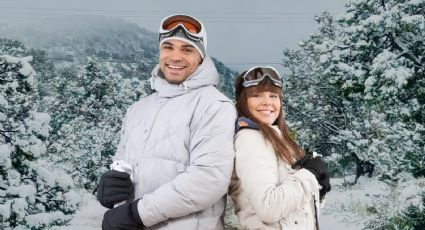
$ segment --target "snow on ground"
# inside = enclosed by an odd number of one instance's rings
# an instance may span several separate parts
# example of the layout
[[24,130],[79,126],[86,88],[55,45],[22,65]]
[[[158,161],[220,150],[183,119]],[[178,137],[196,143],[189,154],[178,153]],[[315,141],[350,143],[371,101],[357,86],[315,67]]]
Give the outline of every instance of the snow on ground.
[[346,179],[331,179],[332,190],[326,195],[326,199],[324,207],[320,210],[320,214],[319,219],[321,230],[337,230],[341,229],[348,230],[359,230],[364,227],[361,219],[360,219],[353,213],[352,209],[352,205],[356,198],[360,198],[364,197],[358,189],[354,190],[345,190],[344,185],[345,187]]
[[371,229],[366,227],[366,223],[372,220],[375,222],[381,222],[406,208],[411,204],[420,206],[421,200],[420,192],[424,190],[425,179],[419,179],[417,180],[412,177],[408,176],[400,180],[398,184],[391,184],[380,181],[375,178],[360,177],[356,185],[351,183],[354,181],[354,176],[347,176],[349,177],[334,179],[331,180],[332,190],[327,196],[325,205],[321,211],[320,221],[321,225],[321,230],[335,230],[339,229],[352,230]]
[[97,230],[101,229],[101,224],[104,213],[107,209],[100,205],[95,196],[89,193],[85,193],[87,194],[83,194],[81,207],[69,224],[69,225],[56,229],[59,230]]
[[[326,202],[323,208],[320,212],[320,230],[361,230],[365,228],[365,223],[369,220],[380,218],[379,215],[383,213],[393,213],[402,210],[410,204],[419,205],[421,201],[420,191],[425,189],[425,179],[417,180],[409,178],[400,181],[398,185],[392,185],[379,181],[375,178],[370,178],[360,177],[357,184],[353,185],[354,176],[343,178],[335,178],[331,179],[332,191],[326,195]],[[93,195],[88,193],[83,195],[81,208],[76,214],[68,226],[64,226],[58,229],[61,230],[76,229],[81,230],[96,230],[101,229],[101,222],[106,209],[101,206]]]

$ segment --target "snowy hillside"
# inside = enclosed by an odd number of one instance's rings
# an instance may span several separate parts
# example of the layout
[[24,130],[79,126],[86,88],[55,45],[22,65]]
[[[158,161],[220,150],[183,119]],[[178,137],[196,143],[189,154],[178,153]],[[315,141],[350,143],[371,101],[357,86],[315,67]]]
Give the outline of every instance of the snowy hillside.
[[[149,31],[135,24],[124,21],[120,19],[114,19],[102,17],[73,17],[69,16],[52,20],[38,21],[28,25],[13,26],[4,24],[0,24],[0,32],[2,38],[16,39],[23,42],[27,48],[31,48],[40,49],[47,52],[47,59],[57,65],[83,64],[87,61],[89,57],[95,57],[99,62],[103,62],[126,77],[136,77],[141,80],[147,80],[150,76],[150,72],[157,63],[158,57],[158,49],[157,32]],[[227,96],[233,97],[233,82],[236,72],[231,70],[218,60],[213,58],[220,76],[221,80],[219,87]],[[37,66],[33,67],[37,70]]]
[[[345,14],[335,17],[325,12],[315,18],[318,24],[317,31],[299,43],[299,49],[283,49],[282,65],[288,69],[284,76],[284,108],[291,134],[302,147],[321,153],[332,176],[332,188],[320,216],[321,229],[343,229],[414,230],[425,229],[425,0],[351,0],[347,2]],[[151,92],[148,79],[158,59],[157,39],[155,34],[121,20],[97,17],[93,18],[66,18],[35,23],[25,26],[0,25],[0,211],[1,229],[100,229],[103,210],[93,196],[101,174],[107,170],[118,143],[118,136],[124,113],[130,104]],[[221,80],[219,89],[229,97],[233,97],[233,80],[236,73],[214,58]],[[238,229],[237,220],[229,207],[225,218],[229,229]]]

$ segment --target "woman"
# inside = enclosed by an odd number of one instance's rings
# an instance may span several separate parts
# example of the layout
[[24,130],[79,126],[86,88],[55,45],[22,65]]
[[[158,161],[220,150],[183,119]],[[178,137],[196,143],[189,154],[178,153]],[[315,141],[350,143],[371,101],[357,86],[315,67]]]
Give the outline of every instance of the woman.
[[244,229],[300,229],[305,230],[318,229],[315,204],[313,194],[319,190],[322,197],[330,190],[329,181],[329,176],[320,158],[305,157],[303,151],[291,138],[286,124],[283,117],[282,102],[283,98],[282,91],[282,80],[278,72],[273,67],[254,67],[238,76],[235,82],[236,94],[236,107],[238,111],[237,133],[235,137],[235,145],[236,153],[235,166],[229,193],[235,205],[235,211]]

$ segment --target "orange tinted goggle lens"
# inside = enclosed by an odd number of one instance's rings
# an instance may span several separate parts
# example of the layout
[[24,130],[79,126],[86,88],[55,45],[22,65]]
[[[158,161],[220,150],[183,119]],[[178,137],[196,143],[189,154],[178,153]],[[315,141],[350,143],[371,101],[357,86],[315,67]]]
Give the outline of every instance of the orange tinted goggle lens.
[[194,33],[199,33],[201,29],[199,24],[195,21],[189,19],[191,18],[176,18],[175,20],[171,20],[163,24],[163,29],[168,30],[170,30],[176,27],[177,25],[182,24],[189,32]]

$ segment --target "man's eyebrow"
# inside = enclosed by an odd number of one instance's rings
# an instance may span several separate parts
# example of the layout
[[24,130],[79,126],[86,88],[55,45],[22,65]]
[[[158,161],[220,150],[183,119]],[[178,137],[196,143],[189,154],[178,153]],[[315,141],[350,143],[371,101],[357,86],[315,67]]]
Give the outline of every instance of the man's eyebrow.
[[195,48],[193,45],[189,44],[184,44],[186,45],[182,45],[182,47],[187,48]]
[[[189,44],[185,44],[180,47],[187,48],[195,48],[193,45]],[[165,41],[161,44],[163,45],[167,45],[174,46],[174,44],[170,42],[166,41]]]
[[173,45],[171,42],[165,41],[161,44],[164,45]]

